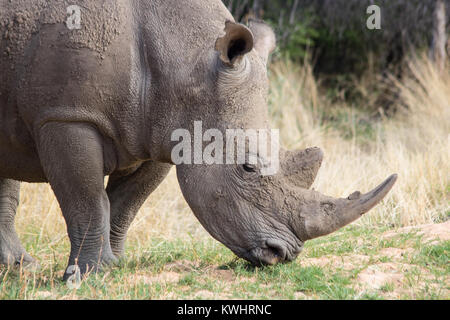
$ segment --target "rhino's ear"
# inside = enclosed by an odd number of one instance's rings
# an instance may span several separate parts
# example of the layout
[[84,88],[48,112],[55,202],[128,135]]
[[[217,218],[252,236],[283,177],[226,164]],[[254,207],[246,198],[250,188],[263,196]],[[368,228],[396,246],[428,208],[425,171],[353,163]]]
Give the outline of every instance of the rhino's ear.
[[267,63],[268,58],[270,53],[276,48],[276,37],[271,27],[262,21],[258,20],[250,19],[249,22],[249,27],[252,32],[254,36],[254,47],[257,52],[264,62]]
[[245,26],[241,24],[235,23],[231,21],[226,21],[225,26],[225,35],[217,39],[215,45],[215,50],[219,52],[221,61],[228,66],[232,67],[240,63],[245,54],[246,54],[252,50],[254,41],[252,32]]

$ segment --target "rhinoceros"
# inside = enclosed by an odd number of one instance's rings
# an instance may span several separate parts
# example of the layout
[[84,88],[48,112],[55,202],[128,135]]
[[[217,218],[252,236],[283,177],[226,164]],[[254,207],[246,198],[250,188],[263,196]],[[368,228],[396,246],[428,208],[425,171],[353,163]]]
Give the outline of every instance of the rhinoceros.
[[[246,25],[237,23],[220,0],[70,0],[0,0],[0,264],[27,264],[36,262],[22,247],[14,227],[15,214],[19,201],[19,181],[50,184],[59,203],[66,224],[71,247],[68,266],[78,266],[82,274],[115,263],[123,253],[127,230],[142,204],[164,179],[173,165],[172,150],[176,143],[170,137],[177,128],[192,129],[194,121],[202,121],[203,126],[224,131],[231,128],[260,130],[269,127],[267,104],[268,86],[267,67],[269,56],[275,47],[275,36],[270,26],[254,19]],[[268,265],[295,260],[307,240],[328,234],[352,222],[381,201],[398,178],[394,174],[366,195],[356,192],[345,198],[332,198],[310,189],[324,157],[319,147],[296,151],[280,150],[279,171],[270,175],[262,175],[258,164],[176,164],[177,177],[184,197],[198,220],[210,234],[240,257],[256,265]],[[72,274],[66,270],[65,280]],[[104,180],[107,175],[109,179],[105,188]]]

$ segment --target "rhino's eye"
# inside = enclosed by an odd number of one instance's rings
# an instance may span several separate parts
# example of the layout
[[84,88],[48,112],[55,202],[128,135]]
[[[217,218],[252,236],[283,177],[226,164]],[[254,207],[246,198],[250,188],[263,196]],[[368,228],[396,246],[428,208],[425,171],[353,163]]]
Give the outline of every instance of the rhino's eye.
[[256,172],[256,167],[252,165],[246,164],[245,165],[244,163],[243,168],[246,172]]

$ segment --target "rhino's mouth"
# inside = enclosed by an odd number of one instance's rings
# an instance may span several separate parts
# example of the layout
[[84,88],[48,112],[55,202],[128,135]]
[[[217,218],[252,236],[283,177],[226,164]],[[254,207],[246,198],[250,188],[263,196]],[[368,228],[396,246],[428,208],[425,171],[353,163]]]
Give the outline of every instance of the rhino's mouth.
[[276,239],[268,239],[262,246],[254,248],[246,252],[245,256],[244,258],[253,264],[257,266],[270,265],[274,265],[278,263],[288,262],[295,260],[298,255],[301,251],[303,247],[298,247],[293,249],[288,245],[284,241]]

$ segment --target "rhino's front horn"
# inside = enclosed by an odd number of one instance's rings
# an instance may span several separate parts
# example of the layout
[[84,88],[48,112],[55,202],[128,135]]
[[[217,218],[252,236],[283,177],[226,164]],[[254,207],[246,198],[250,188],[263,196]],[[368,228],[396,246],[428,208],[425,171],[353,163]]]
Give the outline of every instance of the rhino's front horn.
[[337,199],[325,196],[317,192],[310,190],[303,190],[302,202],[299,206],[299,215],[293,224],[294,229],[301,240],[306,240],[329,234],[356,220],[372,208],[385,197],[397,180],[397,175],[393,174],[376,188],[365,194],[358,192],[352,193],[348,198],[342,199]]

